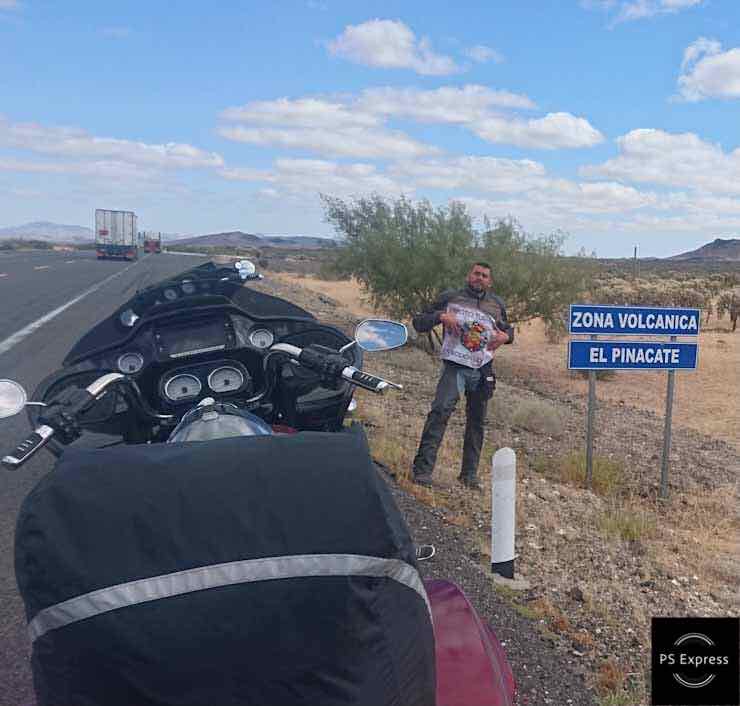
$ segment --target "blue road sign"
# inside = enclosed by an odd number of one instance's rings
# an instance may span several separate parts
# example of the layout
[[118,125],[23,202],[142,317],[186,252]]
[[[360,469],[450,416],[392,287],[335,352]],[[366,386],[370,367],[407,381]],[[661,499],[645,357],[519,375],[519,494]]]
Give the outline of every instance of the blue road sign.
[[569,344],[569,369],[607,369],[611,370],[628,369],[696,369],[698,343],[617,341],[571,340]]
[[570,305],[569,330],[571,334],[612,335],[618,334],[623,335],[695,336],[699,334],[700,317],[700,309],[585,305]]

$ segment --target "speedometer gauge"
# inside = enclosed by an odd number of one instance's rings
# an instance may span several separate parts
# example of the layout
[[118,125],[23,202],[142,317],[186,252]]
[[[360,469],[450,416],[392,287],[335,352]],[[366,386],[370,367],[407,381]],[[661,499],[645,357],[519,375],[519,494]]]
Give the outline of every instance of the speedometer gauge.
[[170,401],[176,402],[197,396],[201,390],[201,383],[199,379],[193,375],[187,374],[180,374],[173,377],[165,384],[164,389],[165,394]]
[[165,299],[169,301],[173,301],[177,299],[178,295],[177,291],[173,288],[166,288],[163,292]]
[[252,332],[249,337],[250,343],[257,348],[264,349],[269,348],[274,343],[274,336],[272,332],[266,329],[259,329]]
[[223,366],[215,370],[209,375],[208,380],[209,387],[215,392],[221,393],[230,392],[239,389],[242,385],[244,381],[243,375],[237,368],[229,366]]
[[186,295],[190,295],[196,293],[196,287],[195,283],[189,280],[184,280],[181,285],[183,291]]
[[117,362],[119,370],[123,373],[132,374],[138,373],[143,368],[144,362],[143,356],[137,352],[130,352],[124,354],[119,357]]

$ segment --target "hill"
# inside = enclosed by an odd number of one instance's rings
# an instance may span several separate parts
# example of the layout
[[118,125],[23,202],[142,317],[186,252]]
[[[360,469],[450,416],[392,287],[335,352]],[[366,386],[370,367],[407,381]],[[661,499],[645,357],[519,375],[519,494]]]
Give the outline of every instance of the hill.
[[727,239],[718,238],[713,241],[695,250],[679,254],[665,259],[674,260],[691,260],[695,259],[740,261],[740,239],[737,238]]
[[304,249],[318,249],[328,247],[333,247],[337,244],[334,239],[308,236],[270,236],[247,233],[240,231],[227,232],[181,238],[176,239],[177,245],[192,245],[206,247],[265,248],[270,247]]
[[0,228],[0,239],[37,240],[61,243],[88,242],[92,241],[93,237],[92,229],[75,225],[67,225],[44,221],[38,221],[16,226]]

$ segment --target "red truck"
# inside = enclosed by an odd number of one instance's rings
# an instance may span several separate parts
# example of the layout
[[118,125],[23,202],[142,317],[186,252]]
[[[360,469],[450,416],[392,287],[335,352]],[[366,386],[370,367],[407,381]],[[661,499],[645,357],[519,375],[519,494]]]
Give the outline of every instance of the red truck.
[[146,233],[144,237],[143,244],[144,253],[162,253],[161,242],[161,233]]

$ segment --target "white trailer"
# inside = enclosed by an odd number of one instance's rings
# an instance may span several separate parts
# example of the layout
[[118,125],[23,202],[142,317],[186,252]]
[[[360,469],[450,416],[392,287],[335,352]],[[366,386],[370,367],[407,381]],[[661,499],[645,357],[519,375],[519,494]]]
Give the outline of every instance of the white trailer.
[[98,259],[117,258],[134,260],[138,258],[138,242],[137,217],[134,212],[100,209],[95,210],[95,238],[96,250]]

